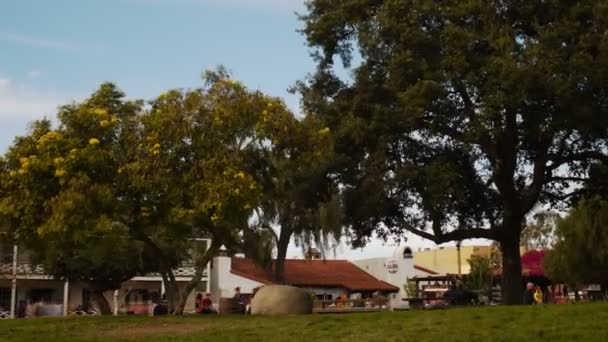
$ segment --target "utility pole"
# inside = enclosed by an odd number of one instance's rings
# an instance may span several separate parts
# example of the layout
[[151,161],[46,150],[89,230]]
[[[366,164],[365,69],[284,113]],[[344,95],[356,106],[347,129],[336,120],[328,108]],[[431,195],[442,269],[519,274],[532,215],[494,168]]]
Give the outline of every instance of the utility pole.
[[17,297],[16,299],[17,291],[17,281],[18,251],[18,247],[16,243],[13,246],[12,278],[11,295],[11,303],[10,314],[12,319],[16,319],[16,311]]
[[458,276],[461,280],[462,279],[462,275],[461,254],[461,241],[457,241],[456,246],[457,250],[457,254],[458,272]]

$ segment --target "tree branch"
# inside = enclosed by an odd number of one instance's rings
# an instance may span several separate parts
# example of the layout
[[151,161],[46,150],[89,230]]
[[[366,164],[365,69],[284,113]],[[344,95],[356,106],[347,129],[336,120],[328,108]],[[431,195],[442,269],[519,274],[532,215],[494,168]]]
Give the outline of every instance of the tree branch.
[[575,196],[582,194],[584,191],[584,189],[579,189],[563,195],[557,195],[549,193],[545,193],[544,195],[548,198],[555,201],[563,201]]
[[551,161],[553,163],[547,169],[551,171],[556,169],[563,165],[576,161],[595,160],[601,161],[608,162],[608,156],[603,153],[595,151],[583,151],[585,152],[574,153],[566,156],[555,154],[550,154],[548,157],[548,161]]
[[554,176],[556,177],[551,177],[547,178],[547,184],[548,182],[561,181],[579,182],[583,182],[587,181],[587,178],[581,177],[562,177]]
[[481,238],[493,240],[496,240],[498,236],[497,232],[493,229],[473,228],[475,229],[459,229],[449,232],[445,233],[441,233],[438,235],[434,234],[421,230],[410,227],[406,228],[409,232],[434,242],[437,244],[440,244],[452,241],[458,241],[470,239]]

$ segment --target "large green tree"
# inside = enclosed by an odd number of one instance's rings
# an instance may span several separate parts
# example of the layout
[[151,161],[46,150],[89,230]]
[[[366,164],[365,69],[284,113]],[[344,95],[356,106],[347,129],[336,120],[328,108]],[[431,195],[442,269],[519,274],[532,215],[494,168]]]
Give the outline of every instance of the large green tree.
[[543,263],[548,276],[555,281],[563,282],[574,288],[584,285],[593,284],[600,284],[605,296],[608,289],[608,232],[606,228],[608,221],[608,202],[598,197],[587,199],[583,198],[569,213],[565,218],[558,220],[556,232],[556,242],[554,247],[546,253]]
[[[244,244],[249,240],[257,241],[261,233],[250,229],[249,220],[261,197],[262,187],[258,170],[265,167],[262,155],[272,149],[286,129],[286,125],[293,117],[280,100],[266,95],[258,91],[251,91],[239,82],[232,80],[225,69],[204,73],[204,87],[185,91],[172,90],[163,94],[151,102],[151,110],[143,118],[143,147],[122,172],[129,175],[129,197],[146,204],[145,209],[147,218],[168,227],[173,227],[167,240],[174,242],[176,229],[185,229],[190,236],[207,237],[213,239],[210,248],[197,254],[195,276],[182,288],[172,287],[168,293],[169,303],[175,302],[175,313],[181,312],[188,296],[200,280],[207,264],[221,246],[226,245],[230,250],[255,251]],[[139,223],[141,237],[153,246],[156,234],[149,224]],[[162,267],[161,273],[171,284],[174,277],[171,267]],[[156,249],[160,255],[164,249]]]
[[[503,299],[508,305],[521,302],[520,236],[527,214],[540,203],[561,201],[577,193],[571,182],[585,182],[592,161],[604,158],[608,112],[608,42],[606,35],[608,8],[603,1],[514,1],[310,0],[303,18],[305,34],[318,64],[316,73],[300,86],[307,110],[322,116],[336,137],[336,147],[350,226],[361,241],[375,231],[382,236],[408,231],[439,243],[475,238],[486,238],[500,243],[503,260]],[[335,64],[340,59],[352,79],[343,81],[341,68]]]
[[273,272],[276,281],[280,282],[284,281],[284,265],[288,248],[293,237],[306,244],[322,241],[326,237],[339,237],[342,225],[341,218],[341,207],[335,186],[328,177],[328,171],[333,155],[331,132],[328,128],[324,128],[314,115],[309,115],[300,120],[293,118],[285,123],[283,132],[279,135],[272,149],[263,154],[265,168],[259,173],[263,186],[263,196],[255,216],[258,227],[268,230],[274,238],[277,254]]

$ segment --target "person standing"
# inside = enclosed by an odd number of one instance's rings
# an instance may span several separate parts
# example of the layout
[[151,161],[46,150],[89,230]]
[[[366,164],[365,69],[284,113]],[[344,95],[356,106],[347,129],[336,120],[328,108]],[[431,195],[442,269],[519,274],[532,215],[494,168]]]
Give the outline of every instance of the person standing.
[[524,291],[523,300],[523,304],[528,305],[532,305],[535,303],[534,294],[534,284],[530,282],[526,284],[526,290]]
[[544,299],[542,289],[541,291],[540,286],[536,286],[533,297],[534,299],[535,304],[543,304]]

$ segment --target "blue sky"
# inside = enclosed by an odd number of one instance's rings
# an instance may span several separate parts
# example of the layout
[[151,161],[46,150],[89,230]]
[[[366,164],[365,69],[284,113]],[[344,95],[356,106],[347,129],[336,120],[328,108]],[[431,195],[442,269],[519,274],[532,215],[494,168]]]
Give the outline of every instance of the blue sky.
[[[15,136],[25,133],[29,121],[44,117],[53,118],[58,105],[83,99],[105,80],[115,82],[132,98],[150,99],[170,88],[188,88],[200,85],[200,75],[203,70],[223,65],[232,71],[234,76],[248,86],[283,98],[294,111],[298,109],[298,98],[288,93],[286,89],[315,69],[303,36],[295,31],[302,26],[294,12],[304,12],[303,0],[7,0],[0,2],[0,151],[5,151]],[[387,246],[379,240],[375,240],[362,251],[354,251],[344,245],[337,250],[338,257],[353,258],[390,255],[395,246]],[[416,246],[433,246],[412,236],[409,243]],[[299,256],[300,250],[292,245],[289,256]]]
[[285,90],[315,68],[303,36],[296,31],[301,25],[294,12],[304,12],[303,0],[19,0],[0,2],[0,150],[5,151],[15,135],[24,133],[28,122],[44,116],[52,117],[58,105],[81,99],[89,94],[103,81],[115,81],[130,97],[149,99],[170,88],[185,88],[199,86],[201,71],[222,64],[232,71],[234,76],[249,86],[283,98],[295,110],[298,106],[298,98]]

